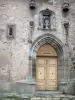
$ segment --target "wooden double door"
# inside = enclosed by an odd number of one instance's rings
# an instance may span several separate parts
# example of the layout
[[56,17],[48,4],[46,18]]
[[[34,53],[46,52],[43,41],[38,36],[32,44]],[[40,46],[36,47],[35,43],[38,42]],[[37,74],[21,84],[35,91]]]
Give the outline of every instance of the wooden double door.
[[36,85],[37,89],[42,90],[57,90],[57,57],[37,57],[36,66]]

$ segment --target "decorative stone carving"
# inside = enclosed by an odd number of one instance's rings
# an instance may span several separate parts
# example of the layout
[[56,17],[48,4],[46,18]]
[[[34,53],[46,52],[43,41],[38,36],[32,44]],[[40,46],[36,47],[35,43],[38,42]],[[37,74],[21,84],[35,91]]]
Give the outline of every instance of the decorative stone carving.
[[62,7],[63,12],[66,13],[69,11],[69,4],[68,3],[64,3]]
[[52,19],[50,21],[51,25],[51,29],[56,29],[56,19],[55,14],[51,14],[53,15],[49,17]]
[[43,28],[48,29],[50,28],[50,16],[43,16]]
[[75,62],[73,62],[73,68],[75,71]]
[[29,22],[30,26],[30,31],[28,35],[28,42],[31,43],[32,43],[32,37],[34,26],[34,21],[31,21]]
[[33,28],[34,26],[34,21],[30,21],[30,27]]
[[69,23],[67,22],[65,22],[64,25],[65,29],[69,27]]
[[71,70],[75,70],[75,57],[72,57],[71,59],[73,63],[73,68],[72,66]]
[[36,7],[35,0],[30,0],[30,9],[34,10]]
[[50,4],[53,4],[53,0],[48,0],[49,5]]
[[66,42],[68,45],[68,33],[69,23],[67,22],[65,22],[64,25],[66,33]]

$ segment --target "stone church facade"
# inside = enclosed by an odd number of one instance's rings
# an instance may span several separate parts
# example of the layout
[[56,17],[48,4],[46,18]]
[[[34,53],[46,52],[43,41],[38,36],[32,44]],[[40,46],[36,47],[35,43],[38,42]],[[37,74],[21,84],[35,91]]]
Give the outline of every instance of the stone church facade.
[[64,93],[72,93],[74,92],[75,72],[74,62],[75,50],[75,27],[74,29],[75,23],[75,1],[73,0],[29,0],[0,0],[0,91],[3,92],[13,92],[30,93],[34,93],[39,90],[60,91]]

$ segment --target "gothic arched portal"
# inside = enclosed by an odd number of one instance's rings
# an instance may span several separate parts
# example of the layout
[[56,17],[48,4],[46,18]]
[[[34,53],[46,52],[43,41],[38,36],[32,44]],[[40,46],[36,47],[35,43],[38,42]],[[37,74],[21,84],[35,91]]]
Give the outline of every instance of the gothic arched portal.
[[37,53],[36,62],[36,85],[38,89],[43,90],[57,90],[57,54],[55,50],[50,44],[47,43],[43,45],[38,49]]
[[[58,67],[57,65],[59,71],[59,68],[61,60],[62,60],[62,65],[60,66],[63,66],[64,62],[64,47],[62,46],[64,46],[62,42],[60,41],[62,40],[60,40],[56,37],[51,34],[45,34],[39,37],[33,42],[31,47],[30,50],[30,57],[32,64],[31,62],[32,76],[33,79],[36,83],[36,71],[37,73],[36,68],[37,59],[38,53],[40,56],[39,51],[43,49],[43,47],[49,46],[48,47],[48,49],[52,48],[50,49],[54,51],[46,52],[46,54],[44,56],[48,53],[48,55],[53,57],[58,58]],[[59,80],[60,79],[56,80],[57,84],[56,82],[56,87],[53,89],[57,89],[57,85]],[[50,54],[52,53],[50,52],[55,52],[51,54],[55,54],[55,56]],[[57,64],[57,61],[55,58],[56,62]],[[58,75],[57,76],[58,78]]]

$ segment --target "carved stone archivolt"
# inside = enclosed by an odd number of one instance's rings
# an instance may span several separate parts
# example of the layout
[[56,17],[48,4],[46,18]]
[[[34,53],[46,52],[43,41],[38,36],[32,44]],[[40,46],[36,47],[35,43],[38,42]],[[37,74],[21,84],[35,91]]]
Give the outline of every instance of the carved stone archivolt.
[[53,47],[54,47],[58,55],[61,55],[63,51],[63,43],[57,38],[51,34],[44,34],[44,35],[37,38],[32,44],[30,56],[34,56],[35,59],[36,55],[36,54],[38,50],[43,44],[47,43],[51,45]]
[[[42,47],[43,45],[47,44],[53,47],[54,49],[53,48],[51,52],[50,50],[50,53],[48,50],[47,54],[49,52],[50,54],[50,55],[53,54],[56,56],[61,57],[59,56],[64,56],[63,43],[57,38],[51,34],[44,34],[44,35],[39,37],[33,42],[31,47],[30,50],[30,55],[32,59],[32,66],[31,64],[32,72],[32,78],[35,82],[36,74],[36,62],[37,56],[36,58],[37,54],[39,54],[38,50],[39,50],[43,49],[39,47]],[[52,53],[55,51],[56,51],[56,54]],[[43,51],[46,53],[45,51],[47,50]],[[48,45],[46,45],[46,46],[47,46]],[[50,48],[49,47],[49,49],[50,49]],[[40,55],[41,55],[41,54],[40,53]]]

